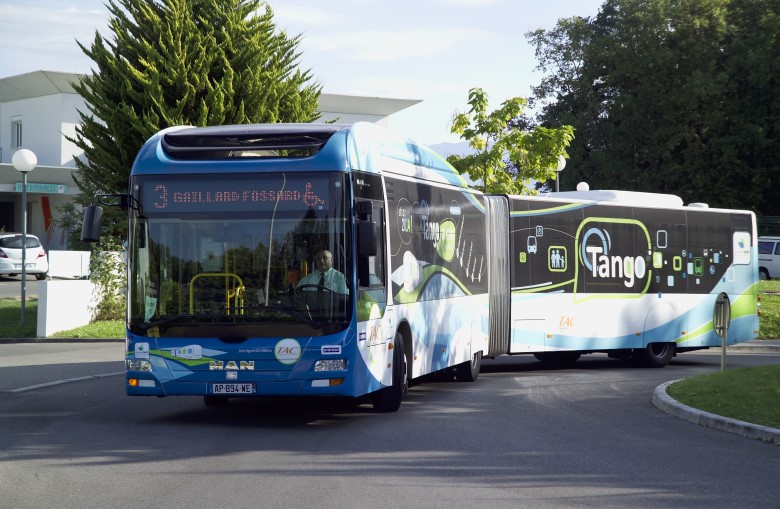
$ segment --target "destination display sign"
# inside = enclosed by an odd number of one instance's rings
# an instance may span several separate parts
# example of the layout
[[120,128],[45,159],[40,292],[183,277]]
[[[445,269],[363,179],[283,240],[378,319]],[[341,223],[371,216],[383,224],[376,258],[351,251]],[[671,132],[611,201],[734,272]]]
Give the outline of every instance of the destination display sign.
[[285,211],[314,209],[319,210],[328,208],[330,200],[329,192],[331,180],[326,177],[303,177],[271,178],[209,179],[143,179],[141,201],[145,212],[185,213],[198,212]]

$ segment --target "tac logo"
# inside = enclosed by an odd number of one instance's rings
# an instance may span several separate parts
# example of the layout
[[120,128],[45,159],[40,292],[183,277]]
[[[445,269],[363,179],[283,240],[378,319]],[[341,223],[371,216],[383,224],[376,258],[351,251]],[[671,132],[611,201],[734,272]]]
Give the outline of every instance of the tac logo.
[[570,316],[562,315],[559,319],[559,328],[564,329],[573,328],[575,325],[575,316]]
[[275,346],[274,351],[276,359],[281,363],[287,365],[293,364],[300,359],[302,352],[301,346],[297,340],[290,338],[280,340]]
[[[621,287],[646,291],[649,280],[649,272],[645,257],[649,256],[651,248],[650,236],[645,226],[640,222],[635,220],[608,218],[590,218],[582,222],[578,231],[579,261],[583,269],[585,282],[602,284],[610,291],[619,291]],[[608,289],[610,284],[615,285],[613,289]]]

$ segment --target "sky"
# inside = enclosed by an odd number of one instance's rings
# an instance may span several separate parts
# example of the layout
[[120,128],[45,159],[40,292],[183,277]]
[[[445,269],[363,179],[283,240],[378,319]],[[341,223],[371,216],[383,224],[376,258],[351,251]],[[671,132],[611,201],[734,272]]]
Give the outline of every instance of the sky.
[[[423,102],[390,116],[388,125],[395,131],[430,145],[459,141],[449,132],[453,114],[466,111],[469,88],[480,87],[488,93],[491,111],[509,97],[529,97],[531,88],[541,80],[533,47],[528,44],[525,33],[537,29],[552,29],[560,18],[575,16],[595,16],[604,0],[280,0],[269,0],[277,27],[292,35],[301,35],[299,66],[309,70],[326,93],[419,100]],[[0,78],[41,70],[80,73],[90,73],[92,61],[77,47],[76,40],[88,46],[97,31],[107,36],[108,13],[103,0],[0,0]]]

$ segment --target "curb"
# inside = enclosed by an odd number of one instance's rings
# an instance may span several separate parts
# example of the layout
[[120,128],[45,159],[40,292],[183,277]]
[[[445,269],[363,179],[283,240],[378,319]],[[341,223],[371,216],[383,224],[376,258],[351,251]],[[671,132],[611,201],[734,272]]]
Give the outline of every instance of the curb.
[[666,390],[668,386],[682,379],[678,379],[664,383],[656,387],[653,394],[652,402],[655,407],[671,415],[702,426],[739,435],[774,444],[780,444],[780,429],[749,423],[699,410],[685,405],[677,401],[667,394]]
[[761,345],[754,342],[749,342],[747,343],[743,343],[727,346],[727,351],[737,352],[760,353],[780,353],[780,345],[772,344]]

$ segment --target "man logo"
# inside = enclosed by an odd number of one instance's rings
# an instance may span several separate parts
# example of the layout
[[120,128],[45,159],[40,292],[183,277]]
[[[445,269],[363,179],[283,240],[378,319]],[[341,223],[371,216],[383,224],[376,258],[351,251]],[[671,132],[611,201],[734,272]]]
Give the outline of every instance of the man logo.
[[237,362],[232,360],[226,362],[224,361],[220,361],[211,360],[209,363],[209,370],[213,371],[216,370],[225,370],[229,371],[234,370],[254,370],[255,366],[254,361],[241,361]]

